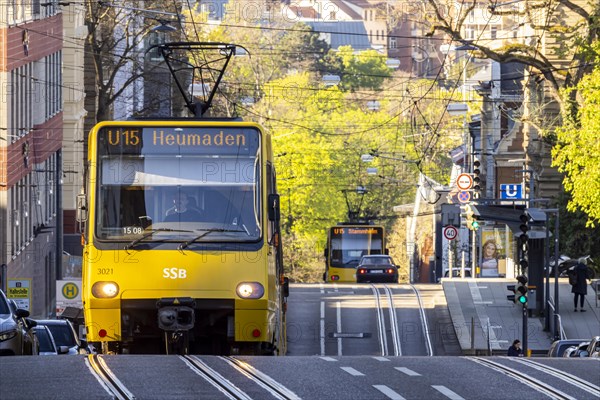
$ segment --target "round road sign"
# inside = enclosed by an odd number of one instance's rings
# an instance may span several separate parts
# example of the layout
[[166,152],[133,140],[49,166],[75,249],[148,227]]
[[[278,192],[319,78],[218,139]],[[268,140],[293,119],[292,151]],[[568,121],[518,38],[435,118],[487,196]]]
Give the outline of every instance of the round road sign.
[[457,177],[456,182],[458,188],[462,190],[466,190],[470,189],[473,185],[473,179],[470,175],[466,173],[462,173]]
[[458,193],[457,197],[460,203],[466,203],[470,201],[471,197],[471,193],[467,191],[462,191]]
[[458,231],[456,227],[452,226],[446,226],[445,228],[444,226],[443,234],[446,239],[450,240],[454,240],[457,236],[458,235]]

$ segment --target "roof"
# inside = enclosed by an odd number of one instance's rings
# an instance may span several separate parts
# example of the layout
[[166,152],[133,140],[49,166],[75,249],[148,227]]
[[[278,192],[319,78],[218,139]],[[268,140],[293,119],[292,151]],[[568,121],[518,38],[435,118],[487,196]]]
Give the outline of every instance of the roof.
[[349,45],[356,50],[362,50],[371,49],[371,47],[366,30],[362,21],[329,21],[325,22],[317,21],[307,21],[306,24],[310,26],[315,32],[320,33],[321,38],[327,42],[333,49],[337,49],[341,46]]

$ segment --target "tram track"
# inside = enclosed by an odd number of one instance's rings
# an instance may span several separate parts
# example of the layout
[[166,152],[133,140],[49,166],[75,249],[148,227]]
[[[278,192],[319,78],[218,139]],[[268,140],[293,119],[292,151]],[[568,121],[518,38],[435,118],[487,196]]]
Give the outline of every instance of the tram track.
[[96,354],[92,354],[87,357],[86,362],[92,373],[109,394],[117,400],[132,400],[136,398],[116,376],[108,366],[101,355]]
[[255,368],[249,364],[239,359],[227,356],[219,357],[226,362],[232,367],[247,377],[265,390],[269,392],[274,398],[282,400],[300,400],[300,397],[283,385]]
[[509,357],[505,358],[513,361],[550,375],[593,395],[596,398],[600,398],[600,387],[576,376],[550,366],[528,359]]
[[474,357],[465,357],[469,360],[503,374],[508,376],[549,397],[553,399],[562,400],[576,400],[576,398],[571,396],[556,388],[551,386],[547,383],[532,377],[523,372],[514,369],[499,362],[493,361],[488,358]]

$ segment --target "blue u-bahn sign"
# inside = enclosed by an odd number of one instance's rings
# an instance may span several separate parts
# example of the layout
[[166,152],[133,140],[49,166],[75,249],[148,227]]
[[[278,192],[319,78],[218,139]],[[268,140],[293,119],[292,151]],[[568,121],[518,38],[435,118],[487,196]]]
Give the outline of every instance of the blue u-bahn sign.
[[510,200],[523,199],[523,192],[521,184],[500,184],[500,198],[503,199]]

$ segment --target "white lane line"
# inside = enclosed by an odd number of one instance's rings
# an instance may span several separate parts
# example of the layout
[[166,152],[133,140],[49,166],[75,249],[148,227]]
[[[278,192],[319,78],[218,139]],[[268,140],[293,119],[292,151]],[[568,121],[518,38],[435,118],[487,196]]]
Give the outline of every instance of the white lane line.
[[385,362],[389,362],[390,360],[388,358],[380,356],[373,356],[375,357],[371,357],[378,361]]
[[395,400],[406,400],[406,399],[396,392],[387,386],[385,385],[373,385],[373,387],[381,392],[385,395],[390,399]]
[[326,357],[320,357],[322,360],[330,362],[337,362],[338,360],[331,357],[330,357],[324,356]]
[[343,370],[353,376],[364,376],[364,374],[357,370],[351,367],[339,367]]
[[[341,319],[341,302],[339,301],[337,302],[336,303],[336,316],[337,332],[342,332]],[[337,341],[337,346],[338,356],[342,356],[342,338],[338,336]]]
[[[325,304],[323,300],[321,300],[320,303],[320,353],[321,355],[325,355]],[[324,293],[324,288],[322,282],[320,285],[320,292],[322,296]]]
[[464,400],[464,398],[460,396],[451,390],[446,387],[442,385],[432,385],[432,387],[440,392],[450,399],[455,400]]
[[409,376],[420,376],[422,375],[408,368],[404,367],[395,367],[395,369]]

